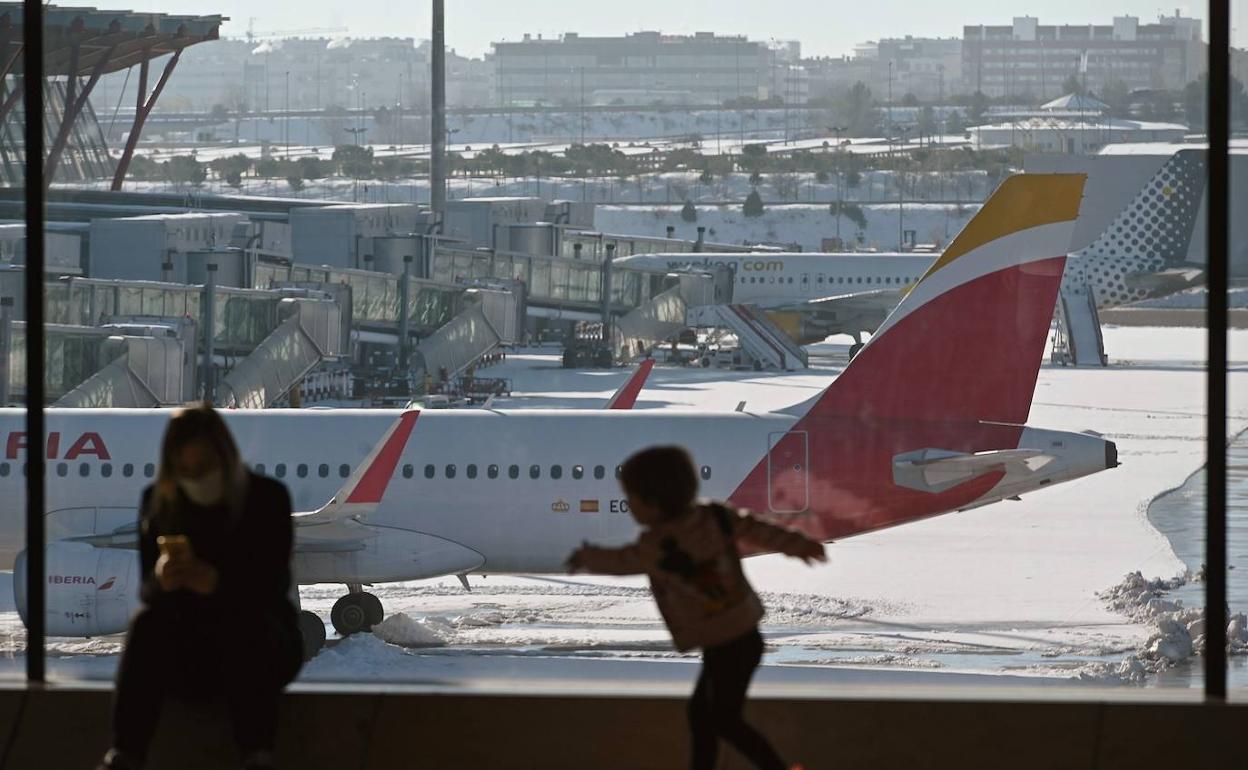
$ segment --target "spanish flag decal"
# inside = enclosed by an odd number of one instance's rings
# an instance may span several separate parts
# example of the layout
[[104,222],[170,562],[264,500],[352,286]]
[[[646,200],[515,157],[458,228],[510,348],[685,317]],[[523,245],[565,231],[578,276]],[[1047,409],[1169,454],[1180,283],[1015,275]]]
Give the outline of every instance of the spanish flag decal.
[[580,513],[599,513],[599,500],[595,499],[582,499],[580,502]]

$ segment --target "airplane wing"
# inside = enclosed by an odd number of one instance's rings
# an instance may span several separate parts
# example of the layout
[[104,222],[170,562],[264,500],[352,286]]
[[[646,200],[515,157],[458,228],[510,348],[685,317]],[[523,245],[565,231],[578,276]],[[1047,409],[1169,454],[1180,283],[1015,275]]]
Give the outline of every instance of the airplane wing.
[[325,505],[315,511],[295,513],[293,517],[298,539],[337,540],[357,529],[367,515],[378,507],[391,480],[419,414],[419,409],[403,412],[382,437],[375,448],[356,469],[343,486]]
[[893,467],[894,483],[900,486],[931,493],[941,492],[985,474],[994,472],[1027,475],[1040,470],[1055,459],[1053,455],[1031,449],[1015,449],[968,453],[937,449],[925,449],[894,456]]
[[883,311],[887,312],[895,308],[904,296],[904,289],[879,289],[857,292],[853,292],[812,299],[792,309],[845,312]]
[[654,365],[654,359],[648,358],[643,361],[628,379],[614,394],[604,407],[606,409],[628,410],[632,409],[641,390]]

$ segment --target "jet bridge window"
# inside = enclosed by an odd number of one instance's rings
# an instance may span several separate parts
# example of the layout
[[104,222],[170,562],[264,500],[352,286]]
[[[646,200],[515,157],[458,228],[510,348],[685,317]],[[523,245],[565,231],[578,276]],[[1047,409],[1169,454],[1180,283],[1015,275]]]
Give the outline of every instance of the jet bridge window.
[[556,480],[560,479],[562,476],[562,466],[558,465],[552,465],[550,469],[550,478]]
[[329,475],[330,469],[328,464],[320,464],[318,467],[318,474],[320,478],[327,478]]
[[534,464],[529,467],[529,477],[532,479],[539,479],[541,471],[540,465]]
[[492,465],[487,466],[487,477],[491,479],[497,479],[499,472],[499,466],[495,464],[490,464]]
[[296,468],[296,473],[299,478],[306,478],[308,474],[308,466],[305,464],[298,464]]
[[129,463],[125,463],[122,468],[122,473],[123,477],[129,478],[133,476],[134,472],[134,466]]
[[424,475],[426,479],[433,479],[436,474],[436,467],[432,464],[427,464],[424,469]]
[[583,478],[584,474],[584,467],[580,465],[573,465],[571,471],[573,478],[578,480]]
[[[113,469],[111,463],[102,463],[100,471],[102,477],[107,478],[111,477]],[[7,463],[6,465],[0,475],[7,475]]]

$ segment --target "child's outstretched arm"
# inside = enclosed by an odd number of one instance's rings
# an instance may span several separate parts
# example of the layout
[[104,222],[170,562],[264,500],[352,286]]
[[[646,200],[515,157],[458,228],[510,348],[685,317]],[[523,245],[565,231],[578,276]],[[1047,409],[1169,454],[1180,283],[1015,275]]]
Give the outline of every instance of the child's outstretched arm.
[[566,562],[569,573],[584,572],[613,575],[623,575],[640,574],[646,571],[640,548],[637,543],[617,548],[606,548],[583,543],[580,548],[571,553]]
[[734,526],[734,534],[767,551],[777,552],[800,559],[807,564],[814,562],[827,562],[827,555],[823,543],[813,539],[800,532],[766,522],[745,511],[735,511],[729,510]]

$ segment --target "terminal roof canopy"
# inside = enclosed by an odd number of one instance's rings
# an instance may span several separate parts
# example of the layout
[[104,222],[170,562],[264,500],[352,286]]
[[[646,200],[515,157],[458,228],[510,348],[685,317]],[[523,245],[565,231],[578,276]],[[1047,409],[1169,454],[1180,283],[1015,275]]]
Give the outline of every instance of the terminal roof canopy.
[[[48,5],[43,7],[44,23],[45,77],[90,76],[103,60],[103,74],[125,69],[141,62],[168,54],[199,42],[218,39],[220,24],[227,18],[219,15],[201,16],[135,12],[126,10],[115,11],[85,7],[65,7]],[[0,1],[0,61],[13,61],[9,74],[22,72],[22,56],[15,56],[22,44],[23,7],[21,3]],[[78,49],[75,63],[75,43]]]

